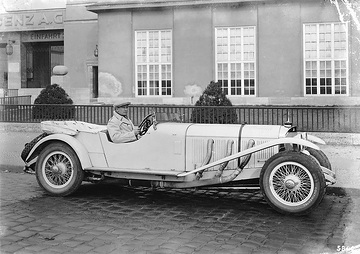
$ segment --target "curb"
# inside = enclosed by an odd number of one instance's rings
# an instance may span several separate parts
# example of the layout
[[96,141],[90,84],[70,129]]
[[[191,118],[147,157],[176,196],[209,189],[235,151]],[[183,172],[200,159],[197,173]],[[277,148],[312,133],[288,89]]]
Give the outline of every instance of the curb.
[[[318,137],[324,140],[327,145],[356,145],[356,146],[360,145],[360,133],[335,133],[315,132],[307,132],[310,134]],[[4,122],[0,122],[0,132],[27,132],[40,133],[42,132],[40,123],[22,123]]]
[[316,136],[322,139],[329,145],[360,145],[360,133],[333,133],[315,132],[309,132],[309,134]]
[[40,133],[42,132],[40,123],[20,123],[0,122],[0,132],[29,132]]

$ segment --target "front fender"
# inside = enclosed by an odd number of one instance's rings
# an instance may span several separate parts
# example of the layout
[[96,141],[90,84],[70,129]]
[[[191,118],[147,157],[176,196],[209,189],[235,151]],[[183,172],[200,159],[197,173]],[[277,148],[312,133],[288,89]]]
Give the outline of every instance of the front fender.
[[294,138],[286,137],[287,138],[283,138],[272,140],[268,142],[264,143],[234,154],[200,167],[194,170],[187,172],[181,173],[177,176],[179,177],[183,177],[201,171],[203,171],[211,167],[213,167],[223,163],[229,161],[260,151],[277,145],[286,144],[294,144],[312,148],[317,150],[321,149],[316,145],[306,140],[298,138]]
[[311,142],[312,142],[324,145],[326,144],[325,141],[320,138],[317,137],[313,135],[307,134],[309,133],[303,132],[305,133],[300,133],[293,137],[296,138],[307,140]]
[[35,144],[34,146],[29,153],[25,161],[27,161],[35,154],[34,158],[35,157],[41,152],[42,147],[46,146],[46,143],[54,142],[54,141],[58,142],[62,142],[67,144],[74,150],[78,157],[80,161],[82,168],[85,168],[92,167],[92,164],[90,158],[86,149],[77,139],[72,136],[64,134],[52,134],[45,137]]

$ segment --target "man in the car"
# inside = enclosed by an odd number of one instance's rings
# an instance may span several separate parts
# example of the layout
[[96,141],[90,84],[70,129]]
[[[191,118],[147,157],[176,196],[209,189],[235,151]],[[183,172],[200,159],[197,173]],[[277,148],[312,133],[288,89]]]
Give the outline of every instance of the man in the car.
[[113,105],[114,111],[113,115],[108,122],[107,127],[109,134],[111,140],[115,143],[122,143],[136,141],[139,135],[139,129],[134,126],[132,122],[127,115],[130,102],[124,102],[120,103],[116,103]]

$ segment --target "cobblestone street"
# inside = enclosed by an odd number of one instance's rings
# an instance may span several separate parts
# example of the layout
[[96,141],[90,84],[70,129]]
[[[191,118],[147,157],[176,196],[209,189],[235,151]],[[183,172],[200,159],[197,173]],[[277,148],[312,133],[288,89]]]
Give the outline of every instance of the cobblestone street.
[[0,0],[0,254],[360,254],[360,0]]
[[131,188],[121,187],[114,184],[83,184],[73,196],[62,198],[47,196],[37,184],[35,176],[16,173],[7,173],[1,172],[1,210],[0,233],[1,253],[325,253],[336,253],[342,246],[349,247],[356,244],[346,240],[346,228],[351,224],[355,233],[359,228],[359,224],[354,225],[349,216],[354,207],[351,197],[343,194],[341,188],[329,188],[326,196],[316,211],[307,216],[302,217],[281,215],[268,206],[259,192],[200,190],[152,190],[148,188]]

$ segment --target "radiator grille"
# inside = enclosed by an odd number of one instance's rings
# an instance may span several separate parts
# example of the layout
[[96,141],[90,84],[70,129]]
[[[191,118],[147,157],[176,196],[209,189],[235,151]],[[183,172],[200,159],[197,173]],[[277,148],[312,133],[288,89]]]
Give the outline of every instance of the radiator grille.
[[[254,160],[255,166],[261,166],[272,156],[277,153],[278,153],[278,146],[273,146],[275,147],[271,147],[258,152],[254,154]],[[264,143],[271,141],[266,139],[264,140],[256,140],[256,145],[260,145]]]

